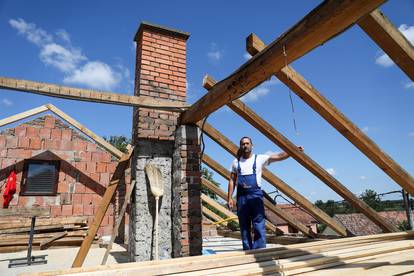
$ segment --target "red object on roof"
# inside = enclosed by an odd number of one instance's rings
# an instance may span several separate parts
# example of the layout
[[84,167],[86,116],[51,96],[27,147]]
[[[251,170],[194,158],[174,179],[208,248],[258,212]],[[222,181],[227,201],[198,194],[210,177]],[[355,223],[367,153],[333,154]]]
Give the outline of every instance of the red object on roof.
[[8,178],[6,183],[5,188],[3,195],[4,200],[3,204],[3,208],[8,208],[8,207],[10,203],[13,198],[13,196],[16,191],[16,174],[14,170],[12,170]]

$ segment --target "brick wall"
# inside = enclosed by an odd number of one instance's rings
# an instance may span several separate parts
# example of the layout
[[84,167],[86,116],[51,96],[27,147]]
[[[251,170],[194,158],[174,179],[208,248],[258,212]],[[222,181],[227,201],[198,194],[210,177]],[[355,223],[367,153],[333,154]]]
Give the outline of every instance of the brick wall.
[[[111,154],[102,149],[54,116],[46,115],[36,119],[0,132],[0,187],[3,194],[4,185],[11,170],[15,168],[17,175],[17,190],[9,208],[28,207],[35,206],[50,207],[52,217],[61,217],[84,216],[90,222],[98,210],[100,202],[117,164],[117,160],[112,158]],[[44,196],[22,195],[21,186],[25,159],[52,160],[60,160],[60,169],[56,194]],[[111,234],[115,215],[114,201],[110,205],[98,232],[101,236]],[[3,205],[3,197],[0,197],[0,204]],[[117,197],[117,202],[121,201]]]

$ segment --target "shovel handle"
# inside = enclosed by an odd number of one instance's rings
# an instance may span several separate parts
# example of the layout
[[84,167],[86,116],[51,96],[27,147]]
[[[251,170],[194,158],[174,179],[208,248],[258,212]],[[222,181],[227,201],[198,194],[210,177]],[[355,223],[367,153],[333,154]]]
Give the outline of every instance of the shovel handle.
[[157,260],[159,259],[159,255],[158,251],[159,243],[158,226],[158,215],[159,197],[155,197],[156,205],[155,222],[155,260]]

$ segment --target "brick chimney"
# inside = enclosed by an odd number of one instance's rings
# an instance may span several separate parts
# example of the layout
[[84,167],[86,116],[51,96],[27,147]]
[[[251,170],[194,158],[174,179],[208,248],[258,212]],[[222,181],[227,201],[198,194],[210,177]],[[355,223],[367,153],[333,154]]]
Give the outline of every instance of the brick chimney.
[[[201,254],[202,244],[200,192],[201,188],[200,169],[200,152],[199,131],[197,127],[177,125],[179,113],[148,108],[134,108],[133,121],[133,141],[135,148],[131,173],[133,178],[137,180],[135,196],[131,205],[130,220],[130,236],[129,249],[131,261],[143,261],[153,259],[155,244],[153,236],[155,211],[155,201],[150,190],[150,185],[144,171],[145,166],[151,163],[160,169],[164,180],[164,192],[159,208],[159,237],[160,243],[158,249],[161,258],[177,257]],[[137,44],[135,85],[135,95],[149,97],[160,100],[186,102],[186,42],[189,37],[188,33],[144,22],[140,26],[135,37]]]
[[[173,101],[186,102],[186,42],[189,37],[188,33],[161,26],[143,22],[140,26],[135,36],[135,40],[137,44],[136,55],[135,96],[144,96],[164,100]],[[165,140],[174,140],[174,132],[176,128],[178,113],[142,108],[137,108],[135,116],[138,120],[134,125],[136,128],[135,138],[145,138]]]

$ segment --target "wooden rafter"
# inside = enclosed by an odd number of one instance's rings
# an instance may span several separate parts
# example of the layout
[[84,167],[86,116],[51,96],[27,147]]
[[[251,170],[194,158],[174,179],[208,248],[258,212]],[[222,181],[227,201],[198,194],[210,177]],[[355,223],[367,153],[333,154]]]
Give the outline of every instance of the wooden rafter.
[[43,112],[50,111],[63,119],[76,128],[82,133],[90,138],[94,141],[99,145],[108,151],[119,159],[124,154],[101,137],[93,132],[71,117],[53,105],[51,104],[47,104],[15,115],[0,120],[0,127],[4,126],[29,117],[39,114]]
[[[315,237],[317,233],[313,233],[311,229],[293,217],[288,213],[278,206],[272,203],[267,199],[265,197],[263,201],[265,206],[268,210],[276,215],[285,221],[291,226],[304,234],[309,237]],[[225,169],[210,157],[206,154],[203,154],[203,158],[202,161],[211,168],[216,171],[223,176],[229,181],[230,172]],[[206,179],[202,178],[201,180],[201,184],[209,189],[224,200],[227,200],[227,193],[215,186]]]
[[[342,113],[326,98],[302,76],[290,66],[286,66],[274,75],[285,84],[315,111],[319,114],[353,144],[373,162],[398,184],[414,196],[414,178],[388,155],[373,141],[351,121]],[[248,37],[246,47],[248,52],[253,56],[265,48],[265,45],[256,35],[252,34]],[[414,62],[412,68],[414,72]]]
[[[229,107],[267,137],[273,142],[285,151],[293,158],[317,177],[356,208],[364,214],[384,231],[387,232],[394,232],[399,230],[396,227],[382,217],[364,202],[356,196],[321,166],[316,162],[304,153],[298,150],[296,145],[295,145],[275,129],[267,122],[239,100],[236,100],[228,104]],[[208,124],[204,124],[204,129],[206,132],[215,132]],[[209,83],[215,83],[210,77]],[[300,203],[301,201],[296,202]]]
[[290,63],[299,58],[316,47],[324,43],[348,28],[362,17],[375,9],[385,1],[383,0],[365,0],[353,1],[350,0],[346,1],[325,1],[312,11],[298,23],[272,43],[257,55],[248,61],[228,77],[215,85],[213,89],[200,99],[182,114],[181,120],[182,124],[196,123],[211,113],[228,103],[238,98],[254,88],[284,67],[286,63]]
[[175,111],[180,111],[188,106],[186,103],[182,103],[169,101],[159,100],[148,97],[140,96],[133,96],[125,94],[114,93],[97,91],[93,90],[68,87],[45,83],[2,77],[0,77],[0,88],[43,95],[48,96],[68,99],[93,102],[140,107],[144,107]]
[[407,75],[414,82],[414,47],[408,40],[388,19],[381,11],[377,9],[364,17],[357,23],[384,51]]
[[133,147],[131,147],[128,152],[123,155],[119,161],[114,173],[113,174],[110,182],[106,189],[98,210],[88,230],[86,235],[71,267],[81,267],[86,257],[92,243],[101,223],[110,203],[121,180],[125,174],[125,170],[129,167],[129,162],[133,152]]

